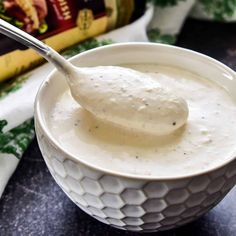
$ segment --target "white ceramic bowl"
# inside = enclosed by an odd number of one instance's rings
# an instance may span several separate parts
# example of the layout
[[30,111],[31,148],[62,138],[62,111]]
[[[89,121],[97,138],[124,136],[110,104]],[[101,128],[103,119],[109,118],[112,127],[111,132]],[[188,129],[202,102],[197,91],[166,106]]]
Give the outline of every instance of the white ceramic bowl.
[[[173,178],[153,178],[149,176],[135,176],[128,174],[113,172],[107,169],[98,168],[91,163],[87,163],[78,156],[74,156],[60,146],[58,142],[50,133],[47,116],[50,102],[67,86],[61,75],[54,70],[44,82],[38,93],[35,105],[35,122],[37,137],[42,154],[52,175],[58,184],[73,202],[79,206],[85,212],[102,222],[121,229],[136,231],[154,231],[170,229],[187,223],[199,217],[217,204],[236,183],[236,159],[229,160],[222,165],[201,173]],[[236,74],[229,68],[217,61],[201,54],[188,50],[176,47],[149,43],[128,43],[126,44],[116,44],[95,49],[81,54],[71,59],[74,64],[81,66],[114,65],[125,63],[155,63],[178,67],[194,72],[220,84],[228,90],[232,97],[236,100]]]

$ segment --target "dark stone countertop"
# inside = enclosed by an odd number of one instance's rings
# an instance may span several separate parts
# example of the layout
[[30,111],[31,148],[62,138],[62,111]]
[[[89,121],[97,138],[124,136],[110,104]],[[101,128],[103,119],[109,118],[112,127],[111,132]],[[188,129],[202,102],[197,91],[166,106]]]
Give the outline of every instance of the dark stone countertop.
[[[12,177],[0,201],[0,236],[6,236],[11,235],[15,236],[22,235],[58,235],[105,236],[110,235],[114,236],[123,235],[137,235],[137,234],[114,229],[95,220],[80,210],[76,205],[72,203],[57,185],[49,173],[38,148],[37,142],[35,139],[22,159],[16,171]],[[196,50],[211,56],[221,61],[236,70],[236,24],[223,24],[188,20],[184,27],[177,44],[180,46]],[[160,233],[154,233],[151,235],[172,236],[181,236],[185,235],[204,236],[231,236],[236,235],[236,188],[234,188],[221,203],[207,214],[196,221],[180,228],[173,230]]]

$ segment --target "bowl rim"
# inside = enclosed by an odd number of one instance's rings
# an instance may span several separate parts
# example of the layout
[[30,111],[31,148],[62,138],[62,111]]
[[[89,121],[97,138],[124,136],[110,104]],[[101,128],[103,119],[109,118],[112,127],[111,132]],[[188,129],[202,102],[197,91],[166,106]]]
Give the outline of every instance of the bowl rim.
[[[191,174],[185,174],[177,176],[166,176],[140,175],[122,172],[111,170],[107,168],[100,167],[93,164],[77,157],[69,152],[70,151],[65,150],[51,133],[44,123],[40,109],[40,99],[42,92],[46,86],[45,86],[55,73],[57,73],[57,69],[53,69],[46,78],[41,84],[39,88],[35,99],[34,108],[34,115],[35,123],[40,126],[43,131],[44,136],[46,136],[55,147],[63,153],[67,155],[68,158],[83,165],[96,171],[99,171],[103,173],[122,178],[135,179],[133,180],[160,181],[169,181],[185,179],[191,178],[203,175],[208,174],[224,167],[235,160],[236,160],[236,152],[232,157],[225,161],[211,168]],[[117,47],[141,47],[145,46],[150,47],[156,47],[165,48],[171,50],[175,50],[179,52],[183,52],[198,56],[203,59],[207,60],[213,64],[222,68],[231,74],[236,80],[236,73],[235,71],[219,61],[208,56],[190,49],[188,49],[176,46],[157,43],[143,42],[130,42],[128,43],[116,43],[91,49],[76,55],[69,59],[70,62],[83,56],[89,54],[106,49]],[[37,127],[36,129],[36,135],[37,133]],[[37,138],[40,143],[38,136]]]

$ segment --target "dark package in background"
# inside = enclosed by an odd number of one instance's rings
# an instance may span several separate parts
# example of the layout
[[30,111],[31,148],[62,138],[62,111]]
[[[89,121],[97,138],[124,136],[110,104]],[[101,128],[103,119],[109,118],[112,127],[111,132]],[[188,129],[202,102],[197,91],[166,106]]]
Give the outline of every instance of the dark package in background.
[[[60,51],[88,38],[95,36],[130,23],[142,15],[145,9],[145,1],[141,0],[0,0],[0,18],[10,23],[43,41],[56,50]],[[20,73],[36,65],[43,59],[31,49],[28,49],[3,35],[0,35],[0,81],[4,80]]]

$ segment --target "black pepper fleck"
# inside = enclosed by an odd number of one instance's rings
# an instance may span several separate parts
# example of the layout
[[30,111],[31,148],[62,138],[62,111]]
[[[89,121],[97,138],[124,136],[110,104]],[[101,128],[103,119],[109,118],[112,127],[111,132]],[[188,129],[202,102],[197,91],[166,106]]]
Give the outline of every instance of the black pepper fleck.
[[98,129],[99,127],[100,126],[95,126],[95,129]]
[[176,124],[176,122],[173,122],[172,125],[175,126]]
[[186,155],[186,153],[183,154]]
[[140,158],[138,157],[140,156],[135,156],[136,159]]

